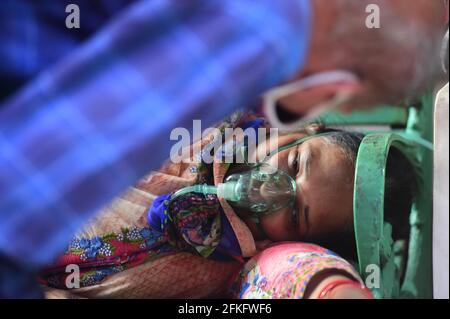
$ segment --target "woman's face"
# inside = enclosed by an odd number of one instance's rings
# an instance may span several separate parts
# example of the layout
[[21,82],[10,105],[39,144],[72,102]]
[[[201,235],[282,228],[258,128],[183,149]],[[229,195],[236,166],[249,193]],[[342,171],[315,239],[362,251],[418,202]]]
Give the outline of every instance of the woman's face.
[[[269,239],[274,241],[319,239],[325,236],[330,235],[348,228],[352,222],[353,217],[352,210],[354,167],[346,157],[341,147],[333,143],[328,142],[325,138],[317,137],[278,153],[271,157],[267,162],[286,172],[295,180],[297,185],[296,204],[294,208],[285,208],[262,217],[260,221],[263,229]],[[278,145],[282,146],[305,136],[304,134],[296,133],[278,137]],[[250,220],[244,219],[258,240],[261,235],[255,224]],[[274,141],[269,140],[266,147],[271,150],[275,150]],[[263,148],[257,148],[258,156],[262,156]]]

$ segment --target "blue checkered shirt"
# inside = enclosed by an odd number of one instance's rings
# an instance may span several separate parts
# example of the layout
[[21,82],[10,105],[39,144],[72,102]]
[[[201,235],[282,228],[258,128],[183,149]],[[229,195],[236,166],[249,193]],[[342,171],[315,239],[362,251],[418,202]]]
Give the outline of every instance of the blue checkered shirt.
[[[5,288],[23,276],[51,263],[67,244],[73,234],[103,205],[150,170],[157,168],[168,155],[171,147],[170,132],[175,127],[192,128],[192,119],[201,119],[203,128],[219,120],[240,106],[249,105],[265,90],[291,77],[300,70],[307,54],[311,24],[310,0],[238,0],[160,0],[142,1],[108,0],[51,1],[1,0],[0,5],[0,267],[0,294],[14,296],[36,296],[34,291],[27,293],[19,289]],[[78,4],[80,11],[80,29],[67,29],[65,6],[70,3]],[[11,269],[17,269],[15,276],[11,276]]]

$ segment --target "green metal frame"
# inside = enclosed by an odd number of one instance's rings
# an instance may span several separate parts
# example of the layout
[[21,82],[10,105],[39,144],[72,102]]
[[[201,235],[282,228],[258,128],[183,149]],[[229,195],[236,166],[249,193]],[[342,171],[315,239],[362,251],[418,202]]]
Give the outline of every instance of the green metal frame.
[[[381,277],[379,281],[379,287],[372,288],[374,295],[378,298],[389,298],[410,297],[424,298],[431,297],[432,286],[431,269],[431,220],[430,215],[432,207],[431,197],[424,196],[429,188],[423,177],[424,173],[419,154],[423,151],[428,152],[425,147],[395,133],[375,133],[365,136],[358,153],[355,176],[354,201],[354,210],[355,232],[358,254],[358,267],[363,279],[368,279],[374,269],[370,265],[376,265],[380,271]],[[384,197],[386,160],[391,147],[396,147],[406,155],[415,168],[415,173],[419,178],[419,190],[411,214],[411,228],[410,247],[404,284],[400,283],[401,276],[396,258],[394,243],[391,236],[392,228],[390,224],[384,222]]]
[[384,105],[373,109],[360,111],[356,111],[346,114],[335,111],[328,112],[318,117],[314,122],[325,123],[330,126],[331,125],[403,125],[407,122],[408,116],[408,109],[404,107],[384,106]]
[[[363,279],[370,281],[378,269],[380,276],[374,284],[379,283],[372,290],[376,298],[432,298],[432,159],[433,97],[430,93],[421,99],[420,108],[410,107],[405,118],[397,107],[394,111],[389,111],[384,107],[365,113],[361,111],[348,115],[327,114],[319,120],[328,125],[380,124],[399,125],[403,124],[404,129],[394,129],[388,132],[370,132],[364,138],[359,149],[356,163],[354,195],[354,219],[359,271]],[[398,258],[395,253],[396,248],[391,236],[392,226],[384,221],[384,197],[386,164],[389,151],[392,147],[399,149],[412,162],[418,182],[418,193],[414,201],[410,217],[410,235],[408,256],[405,273],[400,273]],[[404,281],[400,282],[403,274]]]

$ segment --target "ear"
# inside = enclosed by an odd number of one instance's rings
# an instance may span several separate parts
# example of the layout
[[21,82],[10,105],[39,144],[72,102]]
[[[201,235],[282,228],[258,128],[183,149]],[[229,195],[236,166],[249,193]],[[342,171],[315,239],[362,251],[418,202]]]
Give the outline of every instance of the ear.
[[282,115],[279,117],[290,118],[291,121],[302,117],[308,113],[314,112],[316,107],[320,105],[324,105],[335,100],[338,94],[344,92],[350,95],[357,95],[363,91],[362,84],[360,80],[354,81],[329,83],[296,92],[280,99],[277,104],[277,112]]

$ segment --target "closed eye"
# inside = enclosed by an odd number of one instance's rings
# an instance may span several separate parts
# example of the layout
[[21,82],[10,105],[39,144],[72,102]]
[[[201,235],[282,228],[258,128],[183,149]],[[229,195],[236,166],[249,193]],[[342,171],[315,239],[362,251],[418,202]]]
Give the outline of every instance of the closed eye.
[[293,172],[296,176],[298,174],[300,166],[300,152],[297,150],[294,157],[293,158],[291,166]]

